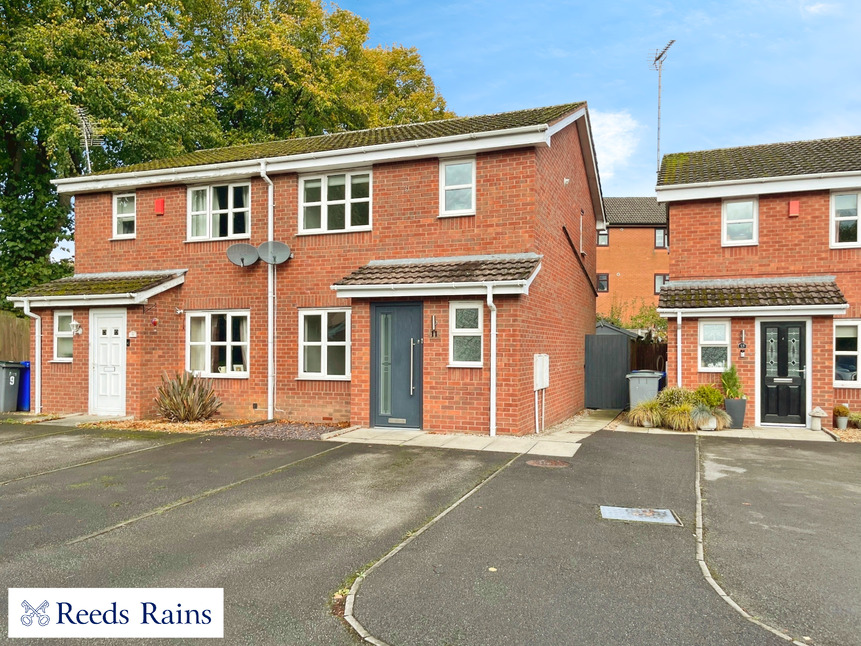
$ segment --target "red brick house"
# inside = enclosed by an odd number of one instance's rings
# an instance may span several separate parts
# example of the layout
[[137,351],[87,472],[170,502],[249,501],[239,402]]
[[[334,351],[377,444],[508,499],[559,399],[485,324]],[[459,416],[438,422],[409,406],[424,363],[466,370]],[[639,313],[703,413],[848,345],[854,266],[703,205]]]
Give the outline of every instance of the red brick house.
[[667,203],[674,250],[669,263],[672,282],[661,290],[659,310],[669,321],[669,382],[691,387],[704,382],[716,382],[726,365],[735,364],[748,396],[746,425],[810,425],[809,411],[819,405],[830,415],[833,405],[845,402],[856,411],[861,405],[861,382],[858,378],[859,336],[861,329],[861,240],[858,229],[861,176],[861,137],[839,138],[665,155],[657,185],[658,202]]
[[626,319],[638,313],[642,305],[657,305],[660,289],[669,279],[669,244],[666,206],[649,197],[604,197],[604,206],[609,228],[597,231],[597,285],[599,293],[597,304],[598,314],[609,315],[614,308]]
[[[163,374],[187,370],[213,378],[227,416],[349,422],[380,427],[514,434],[534,431],[534,355],[550,355],[545,423],[558,421],[583,408],[583,336],[594,331],[596,219],[603,226],[602,198],[585,102],[559,106],[204,151],[56,182],[59,192],[76,196],[76,275],[12,296],[11,300],[34,318],[34,402],[42,411],[154,416],[154,394]],[[269,241],[287,243],[275,265],[262,262]]]

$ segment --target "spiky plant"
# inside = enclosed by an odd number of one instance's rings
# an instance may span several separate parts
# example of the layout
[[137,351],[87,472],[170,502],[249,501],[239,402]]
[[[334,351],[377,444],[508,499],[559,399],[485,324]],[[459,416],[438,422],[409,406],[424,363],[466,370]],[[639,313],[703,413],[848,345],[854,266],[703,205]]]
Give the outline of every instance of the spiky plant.
[[215,414],[223,403],[216,395],[213,388],[212,380],[197,377],[189,372],[176,374],[171,380],[165,373],[162,377],[162,382],[157,391],[156,403],[159,414],[170,421],[179,422],[191,422],[207,420]]
[[661,407],[657,399],[651,399],[638,404],[628,412],[627,418],[630,423],[637,426],[646,427],[659,427],[662,420],[662,412]]
[[692,416],[693,409],[693,405],[689,403],[683,403],[666,408],[664,412],[664,424],[675,431],[690,432],[697,430],[697,426]]
[[661,406],[665,409],[683,404],[695,404],[695,396],[693,392],[682,387],[669,387],[662,390],[658,396],[658,400]]

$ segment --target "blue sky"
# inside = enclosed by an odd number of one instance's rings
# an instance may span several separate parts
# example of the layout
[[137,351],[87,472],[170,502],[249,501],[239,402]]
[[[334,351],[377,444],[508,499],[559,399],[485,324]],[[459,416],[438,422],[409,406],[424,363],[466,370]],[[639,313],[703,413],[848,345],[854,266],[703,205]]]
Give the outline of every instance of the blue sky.
[[657,73],[650,65],[655,52],[675,38],[663,71],[662,153],[861,134],[861,2],[857,0],[767,0],[675,1],[628,0],[532,2],[506,0],[461,2],[417,2],[413,0],[343,0],[338,4],[370,21],[370,44],[416,46],[448,107],[459,115],[482,114],[584,100],[590,105],[604,196],[653,195],[656,165]]

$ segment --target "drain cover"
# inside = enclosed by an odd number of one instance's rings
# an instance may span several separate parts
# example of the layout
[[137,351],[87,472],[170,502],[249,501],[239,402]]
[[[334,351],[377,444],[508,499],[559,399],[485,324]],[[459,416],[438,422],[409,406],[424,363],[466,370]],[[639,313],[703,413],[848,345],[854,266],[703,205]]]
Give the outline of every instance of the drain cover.
[[526,462],[527,465],[531,466],[547,468],[562,468],[570,466],[570,463],[561,460],[545,459],[533,459]]
[[672,511],[668,509],[629,508],[609,506],[601,506],[600,509],[602,518],[606,519],[628,521],[652,523],[676,525],[679,526],[681,523]]

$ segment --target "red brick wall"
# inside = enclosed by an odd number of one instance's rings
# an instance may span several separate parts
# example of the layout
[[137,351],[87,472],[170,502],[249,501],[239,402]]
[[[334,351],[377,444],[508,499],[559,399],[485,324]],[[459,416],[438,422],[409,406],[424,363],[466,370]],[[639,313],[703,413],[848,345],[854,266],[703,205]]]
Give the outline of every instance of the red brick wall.
[[[337,299],[330,285],[373,259],[410,258],[535,251],[546,256],[530,297],[499,297],[499,432],[522,432],[532,427],[532,352],[553,352],[551,390],[558,389],[558,398],[548,392],[548,423],[582,408],[582,335],[594,327],[594,300],[561,232],[561,222],[577,232],[580,207],[585,208],[589,242],[587,262],[594,274],[594,220],[574,127],[554,136],[553,149],[503,151],[477,155],[477,215],[439,219],[439,160],[431,159],[373,166],[372,232],[298,236],[298,175],[275,175],[275,239],[289,243],[295,258],[277,268],[276,416],[298,420],[367,423],[369,404],[369,303]],[[224,253],[236,241],[186,242],[186,186],[141,188],[137,191],[137,237],[133,240],[111,240],[112,203],[110,194],[81,195],[76,198],[76,273],[188,268],[185,285],[154,297],[147,306],[128,309],[128,329],[139,332],[128,349],[128,414],[153,416],[152,401],[162,373],[185,368],[185,315],[175,311],[239,309],[250,310],[250,378],[214,378],[217,392],[225,402],[222,412],[230,417],[259,418],[266,415],[266,379],[267,266],[260,262],[249,268],[234,267]],[[425,300],[425,330],[430,330],[430,316],[436,315],[439,338],[425,345],[425,428],[487,432],[489,416],[489,311],[485,310],[485,367],[481,369],[448,368],[448,299]],[[299,308],[352,306],[352,378],[350,382],[297,380]],[[267,187],[262,179],[252,179],[251,187],[251,245],[266,240]],[[43,399],[45,410],[59,410],[72,395],[69,383],[53,380]],[[165,198],[165,215],[156,217],[153,207],[156,198]],[[86,408],[86,391],[83,400],[68,403],[74,409]],[[538,191],[539,182],[554,182],[552,189]],[[76,359],[75,363],[63,370],[87,370]],[[572,186],[562,189],[562,177],[572,177]],[[520,311],[531,307],[528,318]]]
[[610,227],[609,232],[609,246],[597,247],[597,272],[609,274],[609,291],[598,295],[597,306],[598,313],[609,315],[612,307],[621,308],[623,320],[627,320],[633,315],[637,314],[643,305],[657,305],[658,297],[654,292],[654,274],[669,274],[669,256],[668,249],[655,249],[655,227]]

